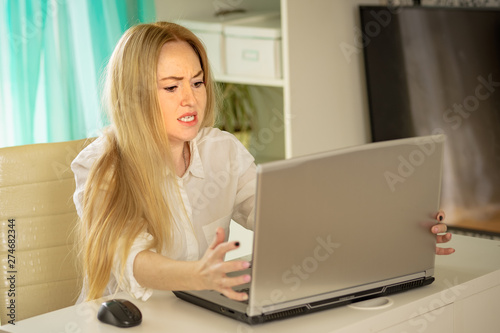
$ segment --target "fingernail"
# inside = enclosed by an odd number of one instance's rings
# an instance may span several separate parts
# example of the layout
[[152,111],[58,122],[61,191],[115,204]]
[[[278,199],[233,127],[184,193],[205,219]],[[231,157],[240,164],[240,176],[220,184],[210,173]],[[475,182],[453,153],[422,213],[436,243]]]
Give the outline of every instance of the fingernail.
[[438,232],[438,227],[433,227],[433,232]]
[[237,240],[237,242],[235,242],[235,246],[238,247],[240,246],[240,244]]
[[251,278],[250,275],[245,275],[244,278],[245,283],[250,282]]
[[243,264],[243,268],[245,268],[245,269],[250,267],[250,263],[248,262],[244,262]]
[[247,299],[248,301],[248,296],[249,295],[245,294],[242,296],[242,300],[246,301]]
[[437,218],[438,221],[441,222],[444,220],[444,216],[443,213],[439,212]]

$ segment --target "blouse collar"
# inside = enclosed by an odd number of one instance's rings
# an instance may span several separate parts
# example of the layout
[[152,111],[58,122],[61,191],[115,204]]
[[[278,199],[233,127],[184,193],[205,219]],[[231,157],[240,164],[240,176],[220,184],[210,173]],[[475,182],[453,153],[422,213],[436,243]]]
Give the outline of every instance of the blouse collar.
[[189,143],[190,150],[191,154],[189,166],[185,174],[182,178],[183,178],[189,173],[190,173],[194,176],[200,178],[204,178],[205,174],[203,166],[199,152],[197,142],[201,134],[201,130],[196,137],[191,141]]

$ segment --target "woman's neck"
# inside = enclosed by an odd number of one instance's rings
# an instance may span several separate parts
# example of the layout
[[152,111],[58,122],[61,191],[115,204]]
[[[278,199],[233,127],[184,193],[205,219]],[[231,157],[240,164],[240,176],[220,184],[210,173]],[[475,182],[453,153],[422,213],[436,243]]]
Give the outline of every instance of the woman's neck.
[[172,154],[175,170],[177,176],[182,177],[186,172],[189,165],[190,157],[190,151],[188,142],[184,142],[171,148]]

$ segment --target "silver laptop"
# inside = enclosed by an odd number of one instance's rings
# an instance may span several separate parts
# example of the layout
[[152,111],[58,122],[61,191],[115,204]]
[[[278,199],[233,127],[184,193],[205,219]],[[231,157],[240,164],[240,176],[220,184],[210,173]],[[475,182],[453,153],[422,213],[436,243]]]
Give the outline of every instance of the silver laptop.
[[433,280],[436,238],[430,231],[439,208],[444,140],[444,135],[431,136],[380,142],[258,165],[257,178],[254,241],[250,284],[239,287],[248,288],[249,298],[247,302],[233,301],[214,291],[173,292],[180,298],[247,323],[254,324],[313,312],[379,296],[386,295],[430,284]]

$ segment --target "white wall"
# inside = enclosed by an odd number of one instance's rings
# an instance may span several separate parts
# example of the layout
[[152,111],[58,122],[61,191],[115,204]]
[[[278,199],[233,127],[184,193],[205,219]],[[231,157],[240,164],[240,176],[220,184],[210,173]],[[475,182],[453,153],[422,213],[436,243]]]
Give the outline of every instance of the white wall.
[[286,117],[291,120],[291,130],[287,132],[287,156],[297,156],[370,142],[371,137],[369,125],[368,110],[363,59],[363,47],[359,37],[359,21],[358,4],[379,4],[379,0],[312,0],[308,1],[292,0],[282,0],[282,18],[285,35],[283,36],[285,71],[288,78],[285,82],[285,107]]

